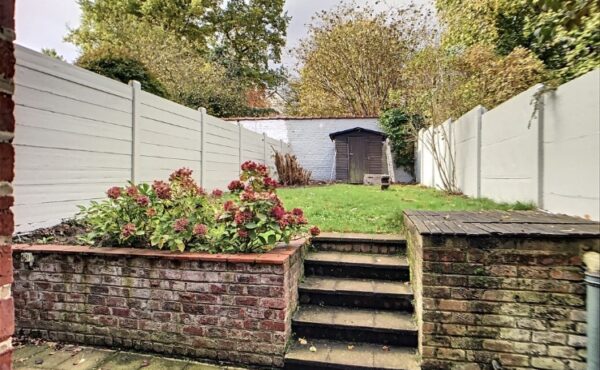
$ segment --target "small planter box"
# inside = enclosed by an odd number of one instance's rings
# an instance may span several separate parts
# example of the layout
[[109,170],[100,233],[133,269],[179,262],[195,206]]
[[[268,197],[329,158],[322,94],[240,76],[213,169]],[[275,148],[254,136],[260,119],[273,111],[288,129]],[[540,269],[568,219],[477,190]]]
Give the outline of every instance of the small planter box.
[[53,245],[13,245],[14,281],[13,289],[16,315],[17,334],[42,337],[50,340],[93,345],[121,347],[242,364],[279,367],[283,365],[285,346],[291,332],[291,316],[298,304],[297,285],[302,272],[302,257],[304,240],[297,240],[286,246],[281,246],[265,254],[232,254],[176,253],[156,250]]

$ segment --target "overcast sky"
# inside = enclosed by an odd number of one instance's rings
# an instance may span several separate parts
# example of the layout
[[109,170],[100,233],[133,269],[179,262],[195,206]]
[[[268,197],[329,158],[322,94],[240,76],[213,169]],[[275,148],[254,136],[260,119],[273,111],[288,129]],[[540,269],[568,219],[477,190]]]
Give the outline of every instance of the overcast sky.
[[[67,32],[68,27],[74,28],[78,26],[80,14],[79,7],[75,0],[17,0],[16,13],[17,43],[38,51],[42,48],[54,48],[69,61],[73,61],[78,55],[78,49],[73,45],[62,40]],[[284,66],[293,67],[293,59],[287,54],[287,50],[297,45],[298,41],[306,36],[307,31],[306,25],[314,14],[319,11],[335,7],[341,0],[286,0],[285,9],[292,18],[288,27],[288,37],[286,49],[284,56]],[[395,6],[410,3],[410,0],[357,0],[357,4],[379,3],[378,7]],[[416,0],[415,3],[431,3],[427,0]]]

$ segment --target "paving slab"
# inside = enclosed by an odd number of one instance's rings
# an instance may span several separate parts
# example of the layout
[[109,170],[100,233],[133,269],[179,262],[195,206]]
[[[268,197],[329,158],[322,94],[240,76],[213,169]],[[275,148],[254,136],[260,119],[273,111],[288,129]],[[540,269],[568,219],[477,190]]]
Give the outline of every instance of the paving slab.
[[42,369],[54,369],[64,362],[72,359],[74,352],[62,350],[56,350],[45,345],[43,345],[44,349],[27,358],[23,361],[15,356],[14,361],[15,369],[27,369],[31,368]]
[[400,268],[408,266],[408,262],[406,257],[389,255],[362,253],[353,253],[329,251],[321,251],[308,254],[305,261],[312,262],[330,263],[363,266],[396,267]]
[[299,288],[323,291],[352,292],[367,294],[409,295],[413,293],[409,283],[405,282],[390,282],[381,280],[363,279],[355,279],[339,278],[315,276],[306,277]]
[[13,369],[18,370],[244,370],[241,368],[220,366],[193,361],[169,358],[158,355],[141,354],[89,347],[68,346],[57,351],[51,344],[39,344],[37,345],[28,345],[16,348],[13,357]]
[[[404,369],[408,370],[419,369],[416,350],[408,348],[392,346],[384,346],[375,344],[342,342],[338,341],[322,340],[313,340],[309,339],[307,345],[301,345],[297,341],[286,355],[286,360],[297,361],[303,361],[324,364],[354,366],[365,368],[388,369]],[[309,351],[311,346],[315,346],[316,352]]]
[[131,353],[119,352],[103,363],[100,368],[110,370],[134,370],[141,369],[146,363],[150,362],[151,358],[152,357]]
[[116,354],[112,351],[89,348],[85,348],[80,352],[76,354],[66,361],[56,366],[62,370],[90,370],[98,368],[102,363],[110,358]]
[[371,309],[350,308],[338,307],[324,307],[312,305],[313,306],[301,306],[293,318],[294,322],[301,323],[327,325],[331,325],[343,327],[357,327],[370,328],[384,330],[417,330],[416,326],[411,315],[405,312],[395,311],[387,311]]

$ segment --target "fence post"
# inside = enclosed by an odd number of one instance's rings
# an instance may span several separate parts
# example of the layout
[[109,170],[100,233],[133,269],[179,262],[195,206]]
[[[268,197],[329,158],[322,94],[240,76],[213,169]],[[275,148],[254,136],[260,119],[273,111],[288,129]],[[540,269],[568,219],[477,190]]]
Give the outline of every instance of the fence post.
[[262,141],[263,139],[263,162],[266,166],[267,160],[267,146],[266,133],[263,132],[262,137],[263,135]]
[[238,121],[238,126],[239,146],[239,152],[238,157],[239,155],[238,166],[238,171],[240,171],[243,158],[243,144],[242,146],[243,138],[243,128],[240,121]]
[[205,123],[206,109],[202,107],[198,108],[200,115],[200,122],[201,132],[200,143],[201,147],[200,150],[201,154],[200,169],[200,183],[201,187],[205,188],[206,186],[206,145],[206,138],[205,131],[206,125]]
[[140,107],[141,83],[138,81],[132,80],[128,82],[132,91],[132,142],[131,165],[131,182],[135,184],[139,181],[140,152],[139,148],[140,138],[140,128],[141,112]]
[[540,95],[536,98],[537,120],[538,127],[537,128],[537,169],[537,208],[544,209],[544,95],[542,92],[545,86],[543,84],[539,84],[536,93]]
[[482,157],[481,153],[482,151],[482,117],[485,112],[485,108],[483,106],[479,106],[478,112],[476,124],[477,124],[476,129],[476,197],[481,199],[481,179]]

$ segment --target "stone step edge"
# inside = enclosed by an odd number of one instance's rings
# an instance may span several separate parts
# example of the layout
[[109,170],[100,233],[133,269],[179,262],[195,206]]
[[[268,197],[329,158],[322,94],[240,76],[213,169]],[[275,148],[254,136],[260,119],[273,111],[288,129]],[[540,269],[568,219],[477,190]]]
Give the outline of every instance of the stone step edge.
[[294,319],[292,319],[292,325],[304,326],[308,326],[317,328],[330,329],[350,329],[360,331],[365,331],[377,333],[400,333],[408,335],[418,335],[418,329],[416,325],[412,328],[395,329],[378,327],[366,326],[359,325],[345,324],[326,323],[304,320],[305,321]]
[[358,267],[362,267],[378,269],[393,269],[406,270],[410,268],[408,261],[402,261],[399,265],[379,264],[375,263],[377,262],[369,263],[358,262],[340,261],[335,261],[311,259],[310,254],[305,257],[304,263],[314,265],[332,265],[339,266]]
[[406,245],[406,239],[400,235],[378,234],[331,233],[326,232],[311,238],[312,243],[326,242],[347,243],[362,243],[385,244],[395,244]]
[[311,287],[302,286],[302,282],[298,288],[299,293],[325,293],[329,294],[350,295],[368,296],[377,297],[414,297],[414,292],[410,288],[410,292],[402,293],[378,292],[370,292],[358,290],[346,290],[326,289],[322,289]]
[[[296,344],[292,344],[285,353],[284,358],[285,365],[283,369],[289,369],[288,365],[301,365],[304,367],[292,367],[295,369],[332,369],[355,370],[413,370],[421,367],[408,367],[404,366],[400,367],[389,367],[391,366],[379,367],[372,366],[365,364],[355,364],[357,365],[340,364],[326,360],[299,358],[294,356],[294,352],[299,352],[305,350]],[[315,340],[310,338],[306,338],[309,344],[315,342],[322,346],[323,343],[340,344],[340,343],[346,345],[349,343],[353,343],[359,346],[368,343],[359,342],[343,342],[332,340],[323,340],[325,339]],[[403,356],[407,356],[414,358],[414,362],[418,363],[419,356],[416,348],[397,346],[389,346],[392,350],[401,348],[415,350],[415,354],[397,354]],[[371,347],[376,348],[384,347],[376,344],[367,344]]]

